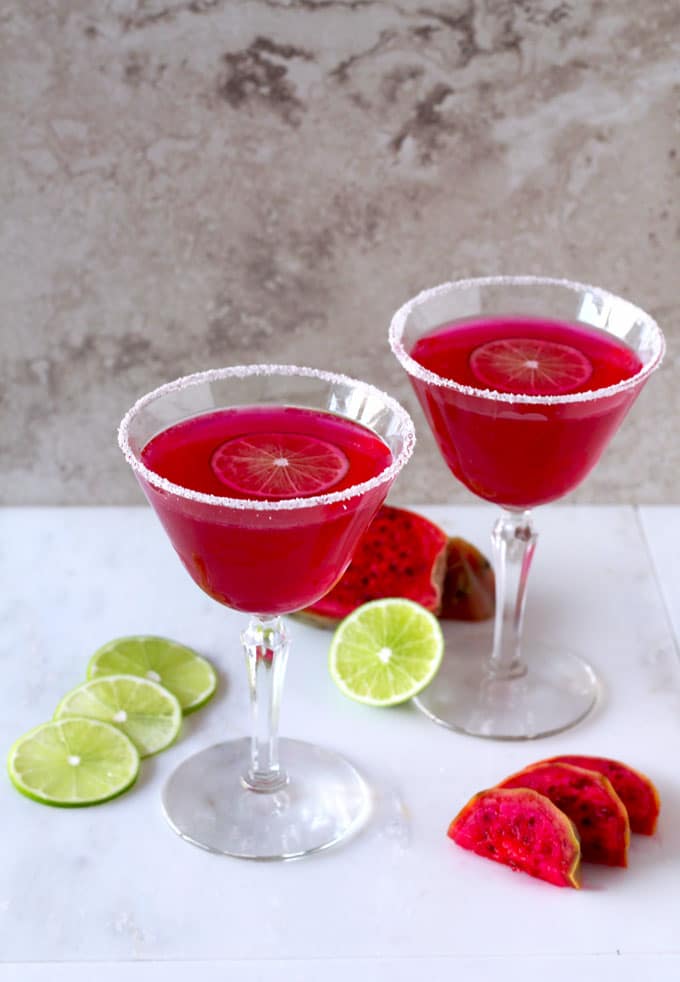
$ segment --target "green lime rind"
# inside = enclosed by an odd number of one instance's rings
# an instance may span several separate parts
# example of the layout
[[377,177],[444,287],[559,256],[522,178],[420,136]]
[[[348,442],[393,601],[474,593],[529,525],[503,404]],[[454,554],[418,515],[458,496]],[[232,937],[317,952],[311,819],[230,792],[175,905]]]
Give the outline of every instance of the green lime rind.
[[101,677],[83,683],[67,694],[58,705],[54,714],[54,720],[69,717],[89,718],[102,721],[118,727],[133,742],[142,758],[159,752],[172,744],[180,732],[182,719],[181,707],[176,697],[159,683],[132,675],[120,674]]
[[37,802],[56,807],[83,807],[104,803],[124,793],[135,783],[139,772],[140,762],[139,754],[131,740],[118,728],[107,723],[88,719],[65,719],[41,724],[17,739],[10,749],[7,761],[8,774],[13,785],[20,793]]
[[184,714],[191,713],[205,705],[213,696],[217,688],[217,675],[211,663],[191,649],[168,639],[155,636],[140,635],[114,639],[97,650],[88,663],[87,678],[91,679],[114,674],[134,675],[158,682],[176,696]]
[[444,650],[444,640],[439,622],[431,613],[415,602],[401,598],[388,598],[370,602],[359,607],[340,623],[332,639],[329,655],[329,669],[334,682],[346,696],[366,705],[387,707],[401,704],[416,695],[431,682],[441,663]]

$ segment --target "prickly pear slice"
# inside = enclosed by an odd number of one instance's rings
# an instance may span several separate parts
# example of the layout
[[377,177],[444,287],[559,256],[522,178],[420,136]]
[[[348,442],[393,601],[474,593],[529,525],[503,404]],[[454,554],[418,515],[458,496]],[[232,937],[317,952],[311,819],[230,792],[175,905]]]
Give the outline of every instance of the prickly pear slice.
[[550,762],[562,762],[595,771],[604,775],[610,782],[623,803],[628,813],[630,828],[633,833],[652,835],[655,830],[660,808],[660,799],[657,789],[648,777],[618,760],[594,756],[576,755],[562,755],[550,758]]
[[391,506],[382,506],[357,546],[350,565],[335,587],[320,600],[303,612],[303,616],[323,625],[334,625],[367,601],[392,597],[401,597],[414,600],[433,613],[439,613],[446,563],[447,535],[442,529],[419,514]]
[[533,790],[524,788],[512,789],[495,788],[476,794],[451,822],[447,834],[457,844],[480,855],[558,886],[579,887],[578,874],[581,855],[578,836],[571,820],[546,797]]
[[446,569],[440,614],[440,618],[470,621],[480,621],[492,617],[494,613],[495,589],[494,572],[488,559],[474,546],[461,537],[449,538]]
[[506,779],[498,785],[502,788],[531,788],[546,796],[574,822],[580,838],[582,857],[584,861],[614,866],[627,866],[627,851],[630,835],[628,816],[624,805],[607,778],[601,774],[568,764],[547,762],[532,765]]

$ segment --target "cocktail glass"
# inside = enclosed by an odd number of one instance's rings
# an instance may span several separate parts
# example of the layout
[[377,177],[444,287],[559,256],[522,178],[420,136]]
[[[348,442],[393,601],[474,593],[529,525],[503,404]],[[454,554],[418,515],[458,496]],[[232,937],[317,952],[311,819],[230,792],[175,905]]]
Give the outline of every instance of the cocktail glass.
[[[226,605],[252,615],[240,637],[246,658],[252,715],[252,738],[221,743],[190,757],[172,774],[163,791],[163,807],[171,826],[186,840],[215,852],[252,859],[290,859],[333,845],[359,828],[370,812],[367,786],[353,766],[337,753],[305,742],[278,738],[279,710],[289,645],[287,630],[280,616],[313,603],[331,588],[347,567],[354,547],[413,451],[415,436],[410,416],[390,397],[370,385],[336,374],[292,366],[251,365],[224,368],[192,375],[164,385],[140,399],[125,416],[119,429],[119,444],[186,569],[201,588]],[[298,498],[224,497],[177,485],[147,467],[142,456],[151,439],[183,421],[235,407],[255,407],[257,412],[293,407],[333,416],[335,422],[358,423],[385,454],[381,469],[370,479],[350,484],[342,490]]]
[[[472,735],[502,739],[529,739],[561,731],[585,717],[595,703],[599,685],[592,667],[568,650],[535,642],[521,646],[527,581],[537,539],[530,508],[563,496],[579,484],[595,464],[652,372],[660,365],[664,350],[664,337],[654,320],[640,308],[599,288],[563,280],[527,276],[478,278],[447,283],[423,292],[403,305],[392,318],[389,336],[392,350],[409,376],[445,460],[455,477],[476,495],[503,507],[491,537],[496,579],[496,608],[492,652],[481,652],[478,634],[463,651],[450,652],[432,684],[415,700],[419,708],[438,723]],[[604,365],[609,354],[633,359],[633,374],[615,384],[559,394],[535,394],[536,386],[527,384],[524,391],[495,391],[493,386],[463,384],[447,376],[446,363],[422,365],[423,339],[444,324],[454,331],[504,319],[535,324],[557,321],[573,325],[586,346],[605,346]],[[576,376],[589,361],[569,347],[566,368]],[[482,376],[488,371],[484,356],[469,354],[468,367],[473,357]],[[529,379],[537,362],[529,356],[522,367]]]

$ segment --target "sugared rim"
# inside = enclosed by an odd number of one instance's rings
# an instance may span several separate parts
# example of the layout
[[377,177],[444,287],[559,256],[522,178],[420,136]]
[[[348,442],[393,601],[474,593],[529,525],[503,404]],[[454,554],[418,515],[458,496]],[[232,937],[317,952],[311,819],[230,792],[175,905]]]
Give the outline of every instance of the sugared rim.
[[[444,283],[422,291],[399,308],[393,316],[389,331],[389,341],[391,349],[407,373],[427,383],[456,391],[462,394],[505,403],[520,403],[538,405],[586,402],[604,398],[636,386],[660,366],[665,353],[665,339],[656,321],[642,309],[605,289],[565,279],[526,275],[516,276],[494,276],[463,279]],[[463,290],[475,287],[499,285],[536,286],[551,286],[562,287],[577,293],[588,292],[598,298],[614,300],[629,311],[631,315],[649,328],[654,339],[654,357],[633,376],[614,385],[580,392],[557,395],[535,395],[507,393],[465,385],[439,375],[427,369],[410,356],[402,342],[407,319],[416,308],[426,301],[455,289]]]
[[[366,493],[395,477],[411,457],[415,444],[415,430],[410,416],[397,401],[376,387],[344,375],[311,368],[288,365],[253,364],[232,366],[190,374],[160,386],[140,398],[123,417],[118,430],[118,445],[135,473],[155,488],[185,499],[208,505],[247,511],[285,511],[341,502]],[[403,447],[388,467],[371,479],[349,487],[341,491],[301,498],[268,501],[260,499],[236,499],[195,491],[173,483],[146,467],[130,447],[129,428],[136,414],[158,398],[197,384],[214,382],[229,378],[242,378],[267,375],[296,376],[313,378],[332,383],[351,385],[365,394],[380,399],[399,421],[399,431],[403,437]]]

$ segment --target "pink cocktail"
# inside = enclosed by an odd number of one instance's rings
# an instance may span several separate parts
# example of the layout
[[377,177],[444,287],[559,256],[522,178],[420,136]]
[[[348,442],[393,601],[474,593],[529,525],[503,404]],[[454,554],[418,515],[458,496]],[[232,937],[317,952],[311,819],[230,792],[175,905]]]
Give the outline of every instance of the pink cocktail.
[[[248,613],[282,614],[304,608],[328,592],[343,573],[359,537],[386,494],[384,481],[346,500],[319,503],[302,509],[267,510],[264,522],[261,510],[216,509],[199,501],[175,501],[144,480],[144,489],[182,562],[196,583],[209,595],[225,605]],[[140,457],[148,469],[175,484],[206,494],[243,500],[282,501],[343,490],[373,480],[392,464],[392,452],[385,442],[372,431],[354,421],[325,412],[299,408],[274,406],[225,409],[185,420],[156,435],[144,448]]]
[[[408,352],[413,360],[434,374],[475,390],[474,395],[432,384],[415,374],[411,379],[441,451],[453,474],[478,496],[506,507],[526,509],[559,498],[580,483],[594,466],[637,395],[639,387],[616,387],[637,375],[643,367],[639,357],[628,345],[602,330],[572,323],[528,317],[509,316],[465,320],[441,326],[417,339]],[[500,391],[507,394],[549,397],[542,403],[497,400],[480,395],[479,389]],[[583,393],[615,387],[615,393],[592,400],[583,399]],[[577,395],[573,401],[549,401],[551,396]]]
[[368,812],[367,788],[356,770],[335,752],[295,740],[278,740],[279,705],[290,641],[280,614],[292,613],[316,601],[336,583],[351,560],[352,551],[412,452],[415,436],[410,418],[393,399],[371,386],[340,375],[292,366],[252,365],[214,370],[179,379],[144,396],[122,420],[119,444],[180,559],[198,586],[221,604],[252,615],[240,638],[246,655],[253,722],[252,739],[220,743],[189,758],[172,774],[163,791],[163,806],[171,825],[182,837],[209,850],[244,858],[271,859],[298,856],[330,846],[356,830]]
[[651,373],[660,365],[664,349],[663,337],[656,323],[641,308],[593,286],[536,277],[492,277],[448,283],[418,295],[395,314],[390,330],[391,347],[410,378],[444,458],[453,474],[473,493],[504,508],[492,535],[496,574],[496,612],[492,658],[481,658],[474,647],[446,659],[435,681],[415,701],[435,721],[470,734],[521,740],[559,731],[582,719],[594,704],[599,686],[590,666],[572,653],[534,644],[525,652],[520,644],[527,578],[537,539],[529,509],[561,497],[580,483],[595,465]]

